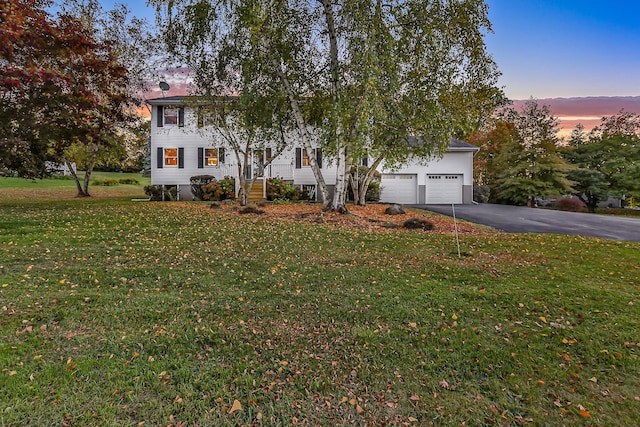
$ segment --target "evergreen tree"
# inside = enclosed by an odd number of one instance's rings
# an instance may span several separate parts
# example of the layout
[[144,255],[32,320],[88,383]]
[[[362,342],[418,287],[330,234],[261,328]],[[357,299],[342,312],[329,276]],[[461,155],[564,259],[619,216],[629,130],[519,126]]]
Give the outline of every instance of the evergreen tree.
[[494,161],[493,165],[497,171],[495,182],[495,200],[505,203],[524,204],[535,206],[535,198],[573,193],[572,182],[565,177],[572,167],[560,156],[558,144],[558,120],[551,113],[548,106],[540,105],[535,100],[528,100],[520,111],[510,108],[506,109],[500,113],[501,119],[513,123],[516,133],[515,137],[502,146]]

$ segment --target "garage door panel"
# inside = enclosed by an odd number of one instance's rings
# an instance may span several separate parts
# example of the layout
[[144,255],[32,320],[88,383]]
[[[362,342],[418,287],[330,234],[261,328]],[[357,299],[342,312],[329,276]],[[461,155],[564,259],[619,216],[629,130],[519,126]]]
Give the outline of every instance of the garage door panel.
[[381,202],[389,203],[408,204],[417,204],[417,175],[413,174],[383,174],[381,180],[382,191],[381,192]]
[[426,204],[461,204],[463,198],[462,194],[463,182],[463,176],[458,174],[428,174],[426,182]]

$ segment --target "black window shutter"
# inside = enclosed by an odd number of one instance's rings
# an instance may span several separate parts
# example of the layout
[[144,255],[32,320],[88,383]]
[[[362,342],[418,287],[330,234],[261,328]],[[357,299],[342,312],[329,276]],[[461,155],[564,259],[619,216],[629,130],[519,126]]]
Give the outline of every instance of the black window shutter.
[[204,126],[203,108],[202,106],[198,106],[197,113],[197,127],[200,128]]
[[202,147],[198,147],[198,168],[203,168],[204,166],[204,150]]
[[157,105],[157,127],[163,127],[163,106],[159,105],[158,107]]
[[158,147],[157,150],[157,168],[163,168],[164,161],[163,156],[163,149],[162,147]]
[[184,168],[184,148],[178,148],[178,168]]
[[296,148],[296,152],[295,167],[297,169],[301,169],[302,165],[302,149],[300,148]]
[[178,112],[178,123],[179,127],[183,127],[184,125],[184,107],[179,107]]
[[322,168],[322,152],[320,148],[319,147],[316,151],[316,157],[317,163],[319,168]]
[[222,147],[218,149],[218,153],[219,161],[220,164],[224,164],[225,162],[225,149],[226,148]]
[[368,167],[368,157],[363,157],[362,162],[362,166],[364,166]]

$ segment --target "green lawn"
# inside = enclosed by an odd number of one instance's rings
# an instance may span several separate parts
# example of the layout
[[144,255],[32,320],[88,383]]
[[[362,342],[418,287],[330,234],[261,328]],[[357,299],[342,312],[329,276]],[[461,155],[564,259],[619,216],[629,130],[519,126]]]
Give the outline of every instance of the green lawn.
[[[77,194],[75,181],[71,177],[60,176],[43,179],[31,180],[15,177],[11,178],[5,177],[0,177],[0,205],[20,203],[25,204],[39,204],[46,200],[69,200],[75,198]],[[89,193],[101,199],[114,198],[146,198],[143,187],[150,184],[150,178],[144,177],[137,173],[93,172],[90,179]],[[109,179],[115,180],[124,179],[134,179],[138,181],[139,185],[122,184],[110,187],[106,187],[92,184],[96,179],[100,180]],[[84,172],[79,172],[80,180],[84,179]]]
[[640,425],[640,244],[570,236],[487,233],[460,236],[465,257],[457,258],[452,235],[394,230],[376,233],[327,226],[274,221],[211,210],[206,203],[131,202],[130,198],[143,197],[142,186],[93,187],[95,198],[75,199],[73,188],[14,189],[0,179],[0,426],[44,425],[349,425]]

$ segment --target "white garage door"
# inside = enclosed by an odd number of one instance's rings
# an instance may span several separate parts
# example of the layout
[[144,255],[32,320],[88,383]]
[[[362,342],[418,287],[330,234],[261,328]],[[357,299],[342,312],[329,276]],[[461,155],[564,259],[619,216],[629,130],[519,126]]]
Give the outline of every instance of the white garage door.
[[463,175],[449,174],[428,174],[426,182],[426,204],[462,204]]
[[383,174],[381,180],[382,191],[381,192],[381,202],[389,203],[408,204],[417,204],[417,175],[413,174]]

